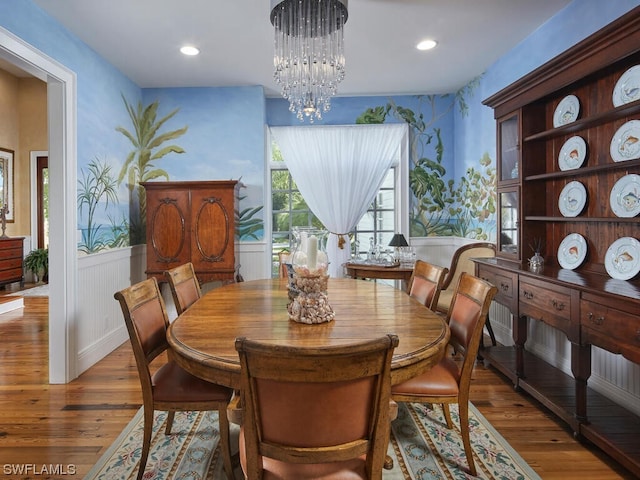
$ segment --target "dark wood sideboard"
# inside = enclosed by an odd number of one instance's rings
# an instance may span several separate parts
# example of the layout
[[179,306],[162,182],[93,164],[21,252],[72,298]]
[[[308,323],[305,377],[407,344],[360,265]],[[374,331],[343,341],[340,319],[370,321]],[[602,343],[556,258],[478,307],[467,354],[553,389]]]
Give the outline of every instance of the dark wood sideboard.
[[20,281],[22,286],[24,281],[23,272],[23,249],[24,237],[9,237],[7,238],[0,238],[0,286]]
[[238,181],[194,181],[146,182],[142,184],[146,191],[147,276],[154,276],[160,282],[165,281],[164,271],[187,262],[193,263],[196,275],[200,283],[213,281],[234,282],[239,274],[239,265],[238,244],[236,240],[236,216],[238,201]]
[[[487,347],[482,353],[484,359],[511,379],[516,387],[529,393],[567,423],[579,437],[588,439],[640,478],[640,417],[588,387],[593,345],[636,363],[640,363],[640,281],[637,275],[628,279],[613,279],[607,268],[609,246],[622,237],[640,238],[640,221],[637,216],[621,216],[611,204],[612,189],[623,177],[640,173],[640,157],[632,154],[629,159],[614,159],[615,140],[622,127],[632,120],[640,120],[640,98],[617,102],[621,78],[633,69],[640,73],[640,6],[482,102],[493,109],[497,124],[497,169],[498,245],[496,259],[476,259],[476,274],[498,286],[496,301],[508,307],[513,316],[512,332],[515,346]],[[529,319],[541,321],[566,335],[571,347],[571,375],[564,373],[525,349]],[[580,264],[561,269],[562,242],[575,233],[584,238],[586,254]],[[568,214],[564,197],[569,182],[580,182],[586,193],[585,206],[577,212]],[[562,162],[564,148],[578,136],[587,145],[583,163],[568,168]],[[528,259],[534,254],[532,246],[539,243],[546,262],[543,272],[533,273],[528,270]],[[558,121],[559,106],[570,96],[576,97],[578,107],[569,122]]]

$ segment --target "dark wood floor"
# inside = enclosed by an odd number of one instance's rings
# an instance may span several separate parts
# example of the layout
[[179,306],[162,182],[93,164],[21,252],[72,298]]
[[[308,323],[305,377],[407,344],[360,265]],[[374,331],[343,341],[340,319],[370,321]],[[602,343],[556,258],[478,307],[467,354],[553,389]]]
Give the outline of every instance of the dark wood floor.
[[[48,302],[46,298],[24,297],[25,307],[0,316],[0,463],[4,467],[22,464],[55,464],[72,465],[77,475],[65,475],[64,478],[82,478],[110,445],[142,404],[134,359],[129,345],[125,344],[67,385],[48,385],[48,339],[47,326]],[[470,400],[543,479],[628,479],[635,478],[596,448],[576,441],[569,430],[549,412],[526,395],[516,392],[506,380],[492,369],[476,365]],[[0,477],[9,479],[28,478],[24,476],[9,475],[4,471]],[[47,478],[31,474],[30,478]]]

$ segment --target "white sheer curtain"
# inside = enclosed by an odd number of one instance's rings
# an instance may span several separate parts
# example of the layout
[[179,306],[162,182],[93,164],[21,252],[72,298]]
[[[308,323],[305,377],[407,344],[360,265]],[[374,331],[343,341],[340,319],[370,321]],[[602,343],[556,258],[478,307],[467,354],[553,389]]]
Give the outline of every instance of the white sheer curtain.
[[372,202],[395,158],[399,154],[404,136],[408,134],[407,124],[292,127],[271,127],[270,130],[278,145],[289,170],[308,206],[330,232],[327,244],[327,253],[330,261],[329,274],[335,278],[344,276],[342,265],[350,259],[350,250],[346,234],[353,230]]

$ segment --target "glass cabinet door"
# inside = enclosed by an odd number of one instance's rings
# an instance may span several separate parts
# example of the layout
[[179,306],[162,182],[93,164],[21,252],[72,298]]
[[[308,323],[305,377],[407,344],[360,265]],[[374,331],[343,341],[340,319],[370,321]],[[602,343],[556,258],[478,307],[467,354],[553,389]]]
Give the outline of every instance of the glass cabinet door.
[[519,249],[519,193],[517,189],[514,190],[504,191],[498,194],[499,208],[499,217],[498,246],[501,253],[518,257]]
[[519,156],[518,115],[516,114],[503,120],[499,121],[499,150],[500,156],[499,160],[500,172],[500,181],[518,180],[520,175],[519,160]]

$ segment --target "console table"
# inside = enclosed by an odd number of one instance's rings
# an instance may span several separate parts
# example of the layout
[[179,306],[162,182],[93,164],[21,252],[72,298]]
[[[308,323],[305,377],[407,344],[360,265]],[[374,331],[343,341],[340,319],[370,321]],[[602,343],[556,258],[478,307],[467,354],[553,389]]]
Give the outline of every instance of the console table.
[[403,290],[407,289],[413,273],[413,267],[406,267],[399,265],[395,266],[373,265],[371,264],[345,263],[346,274],[353,278],[385,279],[392,280],[402,280],[403,284]]

